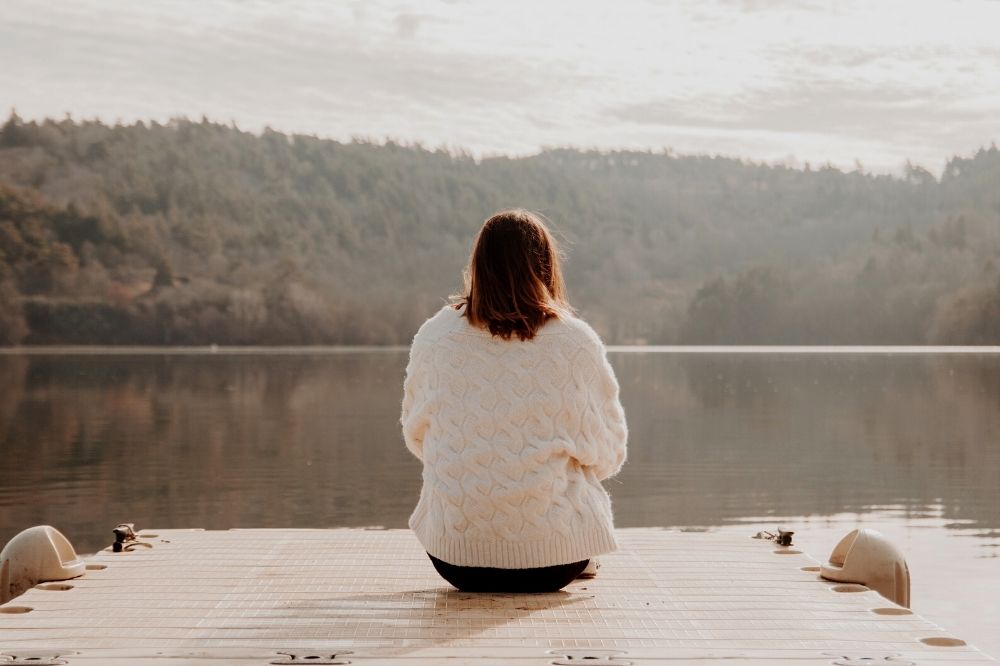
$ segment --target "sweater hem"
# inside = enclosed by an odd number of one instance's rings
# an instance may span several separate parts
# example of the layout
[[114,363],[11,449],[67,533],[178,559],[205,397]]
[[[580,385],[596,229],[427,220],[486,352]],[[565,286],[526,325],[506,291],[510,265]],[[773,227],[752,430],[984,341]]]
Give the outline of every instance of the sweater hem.
[[510,569],[522,569],[553,566],[577,562],[617,550],[618,546],[613,530],[597,529],[575,534],[569,538],[550,537],[533,541],[469,541],[442,537],[434,538],[421,533],[420,526],[411,525],[419,541],[428,553],[438,559],[456,566],[483,567]]

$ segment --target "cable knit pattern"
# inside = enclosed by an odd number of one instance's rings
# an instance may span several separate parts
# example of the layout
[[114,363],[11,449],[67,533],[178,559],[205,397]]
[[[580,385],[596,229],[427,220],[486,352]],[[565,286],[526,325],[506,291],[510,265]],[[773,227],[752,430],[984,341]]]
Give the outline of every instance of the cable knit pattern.
[[533,568],[579,561],[616,549],[610,500],[600,481],[617,473],[625,460],[627,430],[617,382],[600,339],[588,324],[573,316],[548,321],[531,341],[503,340],[471,325],[448,305],[422,325],[413,340],[404,385],[401,420],[406,447],[423,462],[423,489],[409,523],[427,552],[454,565],[508,568]]

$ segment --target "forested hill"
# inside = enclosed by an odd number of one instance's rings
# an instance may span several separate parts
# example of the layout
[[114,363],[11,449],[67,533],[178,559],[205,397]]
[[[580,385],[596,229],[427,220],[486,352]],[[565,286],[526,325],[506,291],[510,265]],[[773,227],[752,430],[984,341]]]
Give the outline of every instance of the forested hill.
[[115,126],[67,120],[28,123],[12,115],[0,130],[0,343],[207,344],[407,344],[420,323],[455,291],[475,233],[484,218],[501,207],[520,206],[544,212],[564,241],[571,300],[609,343],[780,344],[1000,344],[1000,153],[995,146],[949,162],[940,178],[913,166],[903,179],[824,167],[797,169],[722,158],[655,153],[549,150],[532,157],[482,159],[397,144],[344,143],[270,131],[257,135],[205,121]]

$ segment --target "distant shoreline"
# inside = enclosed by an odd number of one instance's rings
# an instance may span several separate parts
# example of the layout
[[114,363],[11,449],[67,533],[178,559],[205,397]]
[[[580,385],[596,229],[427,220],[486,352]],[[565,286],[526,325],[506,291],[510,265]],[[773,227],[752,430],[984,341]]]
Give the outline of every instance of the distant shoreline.
[[[100,346],[36,346],[0,347],[0,356],[32,355],[209,355],[273,355],[367,353],[395,353],[408,351],[409,347],[400,345],[346,345],[342,346],[320,345],[277,346]],[[731,354],[988,354],[1000,354],[1000,346],[990,345],[976,346],[874,345],[610,345],[606,348],[612,353]]]

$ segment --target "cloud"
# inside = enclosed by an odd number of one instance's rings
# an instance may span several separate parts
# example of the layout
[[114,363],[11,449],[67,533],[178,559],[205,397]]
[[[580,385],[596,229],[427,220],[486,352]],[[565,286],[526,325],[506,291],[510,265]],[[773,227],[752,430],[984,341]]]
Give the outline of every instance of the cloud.
[[[40,86],[36,92],[51,107],[66,99],[75,104],[95,103],[124,112],[131,107],[141,114],[158,107],[159,113],[184,110],[196,114],[225,107],[227,116],[251,113],[281,117],[292,103],[314,104],[321,98],[328,112],[355,111],[376,117],[487,105],[525,104],[538,97],[581,83],[579,74],[557,67],[539,68],[527,53],[500,57],[426,48],[410,39],[398,40],[392,36],[414,37],[428,17],[412,14],[396,14],[391,35],[364,35],[350,16],[314,24],[297,17],[265,14],[245,17],[241,24],[193,27],[163,23],[151,12],[121,25],[113,16],[104,24],[81,25],[39,16],[12,20],[0,34],[17,35],[17,45],[0,48],[0,58]],[[93,91],[99,90],[101,100],[94,100]],[[67,109],[52,109],[58,115]]]
[[417,34],[422,23],[432,18],[426,15],[410,13],[399,13],[394,19],[396,36],[402,39],[413,39]]
[[790,10],[809,11],[825,11],[830,8],[827,4],[812,0],[716,0],[715,4],[719,7],[730,11],[734,10],[746,13],[767,12],[782,12]]
[[[971,150],[996,138],[1000,55],[985,18],[957,23],[938,20],[946,10],[865,4],[856,0],[823,9],[806,0],[639,0],[609,9],[582,2],[570,13],[558,6],[524,0],[494,3],[394,0],[243,2],[132,3],[120,0],[67,0],[39,13],[32,0],[6,0],[0,28],[0,109],[15,106],[24,117],[63,116],[161,120],[176,115],[235,121],[246,129],[274,128],[344,139],[354,136],[383,137],[468,148],[477,153],[525,153],[546,145],[656,148],[668,145],[684,150],[738,152],[756,158],[792,154],[815,161],[859,157],[866,163],[895,164]],[[978,4],[965,11],[989,14]]]
[[605,109],[608,118],[642,125],[757,130],[776,132],[807,132],[883,139],[890,135],[906,141],[925,134],[938,132],[951,123],[980,123],[987,127],[993,116],[988,110],[958,107],[950,93],[933,87],[860,86],[852,82],[807,82],[791,87],[748,91],[728,97],[704,96],[684,99],[666,98],[615,106]]
[[951,44],[917,44],[897,45],[890,47],[879,45],[843,47],[837,46],[799,43],[772,45],[762,51],[760,56],[799,70],[809,69],[814,77],[839,71],[847,71],[858,68],[868,71],[895,70],[898,75],[917,67],[925,71],[949,71],[962,64],[981,64],[994,68],[1000,55],[1000,48]]

